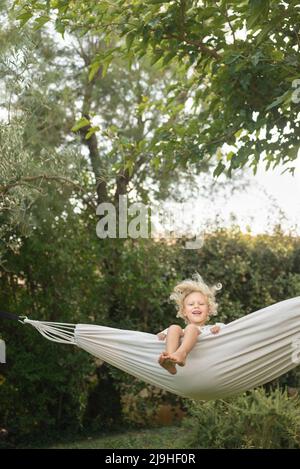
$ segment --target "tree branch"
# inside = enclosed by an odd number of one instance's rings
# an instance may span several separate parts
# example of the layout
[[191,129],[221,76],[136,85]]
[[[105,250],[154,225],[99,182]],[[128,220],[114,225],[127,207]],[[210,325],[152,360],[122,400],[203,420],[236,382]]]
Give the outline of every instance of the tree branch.
[[60,176],[40,175],[35,176],[28,176],[24,177],[17,181],[13,183],[5,185],[0,185],[0,193],[5,196],[12,188],[23,185],[28,185],[25,183],[39,180],[44,181],[42,180],[50,181],[63,182],[71,185],[86,196],[86,201],[84,198],[83,200],[94,212],[96,208],[95,200],[85,194],[86,190],[81,186],[73,181],[67,178]]
[[209,55],[213,57],[218,60],[222,58],[221,57],[217,52],[215,49],[212,49],[206,46],[203,42],[187,39],[185,35],[185,37],[181,37],[171,34],[170,35],[164,36],[163,35],[162,39],[175,39],[179,41],[180,42],[185,42],[188,44],[193,45],[199,48],[204,54]]
[[229,25],[233,38],[234,44],[236,41],[235,32],[229,19],[229,17],[227,9],[227,4],[225,7],[225,16]]
[[[98,199],[98,204],[108,200],[107,187],[105,179],[100,175],[104,173],[103,172],[104,168],[101,161],[98,148],[98,140],[94,132],[90,137],[91,138],[86,139],[86,136],[91,127],[90,123],[89,125],[83,127],[78,131],[81,135],[82,142],[88,147],[91,164],[96,181],[96,188]],[[83,116],[90,121],[90,116],[84,113]]]
[[[88,147],[90,160],[96,182],[96,188],[98,199],[98,204],[108,200],[107,185],[102,176],[104,167],[99,154],[97,137],[94,132],[87,140],[86,136],[91,128],[91,124],[89,124],[78,130],[81,136],[82,143]],[[83,95],[82,116],[86,118],[90,122],[90,114],[93,90],[96,80],[102,76],[102,71],[103,67],[101,66],[91,81],[87,77]],[[84,60],[87,67],[91,60],[89,57],[83,50],[80,40],[78,40],[79,45],[81,48],[81,52],[84,53]]]

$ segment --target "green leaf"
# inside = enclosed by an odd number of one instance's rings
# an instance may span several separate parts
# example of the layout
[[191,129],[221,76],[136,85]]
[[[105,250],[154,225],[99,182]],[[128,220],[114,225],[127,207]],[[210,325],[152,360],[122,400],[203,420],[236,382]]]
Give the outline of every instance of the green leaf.
[[50,17],[46,16],[42,16],[36,19],[35,20],[35,26],[33,28],[34,31],[36,31],[42,28],[46,23],[50,21]]
[[20,25],[21,27],[25,25],[33,15],[31,12],[25,12],[21,14],[15,18],[20,21]]
[[132,176],[134,167],[134,161],[132,160],[127,160],[125,164],[125,170],[128,170],[129,176],[130,177]]
[[234,136],[237,140],[239,138],[243,131],[243,128],[240,129],[236,132],[235,132]]
[[126,36],[126,42],[127,50],[129,51],[136,36],[136,35],[133,31],[129,32]]
[[288,96],[289,95],[291,95],[291,91],[289,90],[284,93],[284,94],[280,96],[268,106],[267,105],[266,111],[267,111],[273,108],[278,106],[284,102]]
[[226,167],[222,162],[219,162],[213,173],[214,178],[215,177],[219,177],[218,176],[223,173]]
[[72,128],[71,130],[72,132],[76,132],[80,129],[86,126],[90,125],[90,121],[84,117],[82,117],[82,118],[78,120]]
[[64,36],[65,30],[65,25],[66,24],[62,23],[58,18],[55,23],[55,30],[61,34],[63,36]]
[[298,153],[300,148],[299,144],[298,146],[295,146],[288,150],[287,155],[288,153],[289,160],[294,160],[298,157]]
[[159,156],[154,157],[151,161],[151,165],[156,169],[154,170],[158,170],[161,164],[161,160],[160,160]]
[[232,151],[230,151],[227,155],[226,157],[227,161],[230,161],[234,155],[235,153]]
[[88,78],[89,82],[90,80],[91,82],[97,73],[101,65],[101,63],[100,61],[96,61],[92,63],[90,67],[90,70]]
[[148,0],[148,2],[146,3],[153,4],[159,4],[166,3],[170,3],[170,0]]
[[88,140],[93,134],[99,130],[100,130],[100,127],[98,126],[93,126],[95,127],[91,127],[87,133],[85,137],[86,140]]
[[259,63],[261,58],[263,57],[261,51],[259,50],[251,57],[251,61],[254,66],[255,67],[256,67],[258,63]]
[[52,0],[51,5],[52,9],[58,9],[60,13],[64,13],[68,10],[69,6],[69,0]]
[[257,45],[261,44],[261,43],[269,33],[270,33],[274,26],[273,23],[271,24],[266,25],[256,37],[256,43]]
[[155,52],[155,53],[152,59],[150,64],[153,65],[163,56],[164,52],[163,50],[158,51],[160,52]]
[[249,0],[249,15],[247,19],[247,28],[249,29],[253,29],[258,23],[262,23],[263,21],[267,19],[269,10],[269,0]]
[[102,77],[106,76],[108,68],[111,62],[112,58],[108,59],[103,63],[102,73]]
[[178,51],[173,51],[168,53],[164,56],[163,60],[163,64],[165,65],[167,64],[176,56],[177,52]]
[[229,56],[228,54],[228,56],[224,58],[224,63],[228,64],[228,65],[233,63],[238,60],[241,56],[241,54],[240,53],[236,54],[237,53],[231,54],[231,52]]

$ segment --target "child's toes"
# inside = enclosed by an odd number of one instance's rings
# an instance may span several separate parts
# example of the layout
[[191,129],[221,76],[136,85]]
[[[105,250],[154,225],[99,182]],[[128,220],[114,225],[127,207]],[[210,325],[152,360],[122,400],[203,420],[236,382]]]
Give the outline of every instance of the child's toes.
[[164,354],[161,354],[158,359],[158,362],[161,366],[165,360],[165,359],[163,355]]
[[162,365],[163,362],[164,364],[164,361],[168,358],[168,354],[166,352],[162,352],[159,357],[158,362],[158,363]]
[[165,360],[162,366],[171,374],[173,374],[173,375],[177,373],[177,370],[175,365],[172,361],[168,360]]
[[168,355],[165,355],[161,354],[159,358],[158,363],[164,368],[171,374],[176,374],[177,372],[177,370],[175,365],[170,359],[169,361]]

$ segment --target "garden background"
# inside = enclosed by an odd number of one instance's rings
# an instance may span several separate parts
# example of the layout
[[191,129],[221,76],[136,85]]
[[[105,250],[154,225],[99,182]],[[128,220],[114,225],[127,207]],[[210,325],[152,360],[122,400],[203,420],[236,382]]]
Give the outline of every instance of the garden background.
[[[31,1],[0,2],[0,221],[0,309],[40,320],[76,323],[91,323],[155,333],[174,321],[175,309],[168,299],[174,284],[198,271],[209,283],[222,282],[218,320],[225,323],[281,300],[300,295],[300,238],[298,225],[288,226],[288,215],[270,198],[268,228],[252,230],[251,221],[243,227],[234,211],[226,223],[221,212],[207,218],[203,211],[206,206],[224,206],[232,196],[242,197],[263,165],[265,172],[280,171],[295,179],[299,174],[298,156],[300,132],[298,85],[300,32],[299,9],[295,1],[252,0],[248,1],[101,1],[75,2],[71,0]],[[262,388],[231,399],[196,403],[177,397],[143,383],[73,347],[46,342],[33,329],[1,319],[0,336],[7,344],[7,364],[0,364],[0,446],[5,447],[35,447],[63,443],[70,448],[81,438],[91,438],[95,447],[163,447],[192,448],[300,448],[299,367]],[[167,202],[192,203],[196,215],[186,214],[187,233],[179,237],[99,238],[96,232],[98,204],[112,202],[118,214],[120,195],[150,207]],[[186,240],[195,235],[195,227],[198,222],[204,239],[200,249],[186,249]],[[299,213],[299,199],[294,198],[294,212]],[[264,208],[263,200],[253,220]],[[117,440],[106,440],[117,432]]]

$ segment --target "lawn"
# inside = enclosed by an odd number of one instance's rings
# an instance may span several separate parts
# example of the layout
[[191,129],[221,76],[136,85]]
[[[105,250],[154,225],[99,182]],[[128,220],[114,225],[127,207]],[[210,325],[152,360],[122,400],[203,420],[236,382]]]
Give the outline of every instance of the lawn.
[[[184,448],[183,443],[184,439],[186,442],[186,431],[185,427],[173,426],[172,426],[158,428],[136,430],[134,431],[125,431],[122,433],[115,433],[110,435],[94,436],[88,437],[84,439],[65,443],[60,443],[48,446],[51,449],[175,449]],[[37,448],[41,446],[31,446]]]

